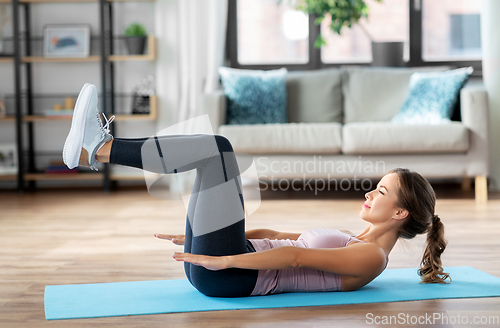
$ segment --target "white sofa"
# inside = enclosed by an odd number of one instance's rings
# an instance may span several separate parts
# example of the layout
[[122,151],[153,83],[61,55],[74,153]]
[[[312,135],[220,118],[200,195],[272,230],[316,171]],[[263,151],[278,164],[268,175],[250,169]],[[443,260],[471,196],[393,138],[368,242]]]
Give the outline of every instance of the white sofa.
[[204,97],[204,109],[208,113],[215,132],[225,136],[232,142],[235,151],[253,155],[260,180],[299,179],[323,179],[332,181],[342,179],[378,179],[394,167],[405,167],[419,172],[428,179],[443,178],[463,178],[463,188],[470,186],[471,177],[476,179],[476,200],[481,203],[487,200],[486,178],[489,171],[488,122],[487,94],[481,82],[470,80],[461,90],[458,104],[460,108],[461,121],[453,121],[447,124],[429,125],[407,125],[391,123],[391,118],[397,113],[405,98],[410,77],[417,69],[401,68],[374,68],[353,67],[312,71],[289,72],[287,76],[287,111],[289,124],[226,125],[226,98],[222,90]]

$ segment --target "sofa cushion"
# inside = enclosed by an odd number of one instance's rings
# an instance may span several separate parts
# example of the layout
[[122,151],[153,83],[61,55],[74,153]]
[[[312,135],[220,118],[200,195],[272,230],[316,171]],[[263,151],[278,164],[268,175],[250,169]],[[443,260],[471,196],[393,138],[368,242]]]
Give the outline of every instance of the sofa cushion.
[[327,153],[331,154],[340,153],[341,145],[341,136],[342,124],[333,122],[331,123],[305,123],[271,124],[239,125],[240,126],[229,125],[224,125],[220,126],[218,132],[230,140],[235,151],[258,154],[275,153],[286,153],[290,154],[299,153]]
[[270,71],[248,70],[233,69],[225,67],[220,67],[219,70],[225,95],[227,98],[227,124],[254,124],[277,123],[287,123],[286,106],[286,80],[287,70],[284,68],[277,70]]
[[388,122],[356,122],[344,125],[342,132],[342,152],[346,154],[386,154],[431,153],[461,153],[466,152],[469,148],[469,131],[461,122],[451,122],[446,124],[426,125],[413,125],[399,124]]
[[390,121],[395,114],[399,111],[405,99],[407,93],[411,75],[415,72],[442,71],[450,67],[396,68],[370,67],[355,67],[353,68],[342,68],[342,87],[344,103],[344,123],[371,121]]
[[459,92],[473,71],[472,67],[441,72],[417,72],[411,75],[409,86],[409,91],[401,109],[391,120],[395,123],[420,124],[438,124],[445,120],[451,119],[453,111],[458,99]]
[[289,72],[286,79],[288,99],[287,106],[288,118],[289,122],[303,122],[307,123],[322,122],[343,122],[343,105],[341,84],[342,82],[340,69],[325,69],[313,71],[299,71]]

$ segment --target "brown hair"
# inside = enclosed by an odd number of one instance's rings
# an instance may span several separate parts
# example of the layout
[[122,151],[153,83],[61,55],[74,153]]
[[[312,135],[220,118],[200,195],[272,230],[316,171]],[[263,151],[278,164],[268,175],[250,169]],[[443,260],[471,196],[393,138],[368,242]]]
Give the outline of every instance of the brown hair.
[[401,225],[398,232],[400,238],[411,239],[420,234],[427,233],[426,247],[420,265],[419,273],[423,283],[448,283],[446,279],[451,279],[448,273],[444,273],[442,268],[441,255],[445,250],[447,243],[444,237],[444,226],[440,219],[435,213],[435,205],[436,199],[434,190],[428,181],[418,173],[404,168],[397,168],[388,172],[397,174],[399,187],[398,194],[398,206],[407,210],[409,214]]

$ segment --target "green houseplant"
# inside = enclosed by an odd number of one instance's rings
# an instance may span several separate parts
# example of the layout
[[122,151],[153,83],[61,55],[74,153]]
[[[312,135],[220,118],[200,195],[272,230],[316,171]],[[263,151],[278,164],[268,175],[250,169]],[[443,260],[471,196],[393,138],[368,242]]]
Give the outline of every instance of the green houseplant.
[[147,33],[146,29],[143,24],[137,23],[132,23],[127,26],[124,32],[125,41],[129,55],[139,55],[144,53],[145,43],[146,45]]
[[[330,25],[331,31],[341,34],[343,27],[352,27],[352,25],[357,23],[360,18],[368,16],[369,9],[364,0],[297,0],[296,5],[296,9],[300,10],[308,14],[316,15],[315,24],[320,25],[325,17],[325,16],[330,15],[332,19]],[[324,45],[327,45],[325,39],[319,34],[314,44],[315,48],[319,48]],[[371,37],[364,28],[363,29],[371,41]],[[374,0],[380,2],[383,0]]]

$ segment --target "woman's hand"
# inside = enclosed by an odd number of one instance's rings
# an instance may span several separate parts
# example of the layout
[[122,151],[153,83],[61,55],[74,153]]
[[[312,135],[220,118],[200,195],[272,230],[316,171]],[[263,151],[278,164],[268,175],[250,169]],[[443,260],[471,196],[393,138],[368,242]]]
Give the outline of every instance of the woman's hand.
[[187,253],[175,252],[173,258],[177,261],[182,261],[191,263],[196,265],[205,267],[206,269],[215,271],[224,269],[228,268],[228,256],[213,256],[199,255]]
[[174,244],[179,245],[184,245],[185,239],[185,235],[179,235],[161,234],[154,234],[154,236],[160,239],[162,239],[171,240]]

